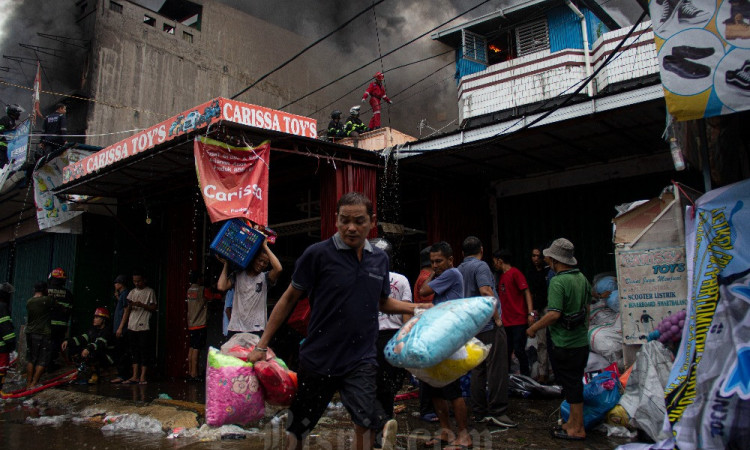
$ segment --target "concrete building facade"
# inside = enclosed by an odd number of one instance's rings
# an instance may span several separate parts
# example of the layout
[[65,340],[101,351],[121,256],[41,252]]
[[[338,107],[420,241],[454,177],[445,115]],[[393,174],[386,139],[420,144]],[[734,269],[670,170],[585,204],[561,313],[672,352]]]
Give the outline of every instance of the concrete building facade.
[[[99,0],[89,3],[79,19],[92,43],[83,79],[82,91],[96,102],[90,102],[86,119],[88,134],[93,135],[146,127],[165,118],[215,97],[231,97],[256,81],[310,43],[308,39],[213,0],[166,1],[158,13],[126,0]],[[325,80],[325,66],[319,63],[321,55],[334,56],[323,48],[302,56],[292,66],[286,67],[238,97],[243,102],[277,108],[319,87]],[[304,115],[314,109],[315,95],[290,107],[284,111]],[[117,135],[87,137],[87,144],[106,146],[118,140]]]

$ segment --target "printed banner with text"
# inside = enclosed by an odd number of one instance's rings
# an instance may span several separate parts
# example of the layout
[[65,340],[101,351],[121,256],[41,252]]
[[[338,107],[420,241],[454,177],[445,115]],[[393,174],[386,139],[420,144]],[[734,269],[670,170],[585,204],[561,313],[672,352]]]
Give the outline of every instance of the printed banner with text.
[[262,225],[267,225],[269,172],[270,142],[266,141],[255,147],[235,147],[223,142],[200,136],[194,140],[194,153],[199,184],[211,221],[216,222],[232,218],[243,217]]
[[37,213],[37,219],[40,230],[51,232],[59,232],[81,234],[80,223],[71,220],[81,215],[82,211],[73,210],[70,205],[53,194],[52,190],[62,185],[63,168],[70,164],[75,163],[90,155],[90,152],[78,149],[68,149],[64,153],[48,162],[33,173],[34,195]]
[[651,0],[649,5],[660,67],[660,72],[668,110],[679,121],[722,115],[750,109],[750,0]]

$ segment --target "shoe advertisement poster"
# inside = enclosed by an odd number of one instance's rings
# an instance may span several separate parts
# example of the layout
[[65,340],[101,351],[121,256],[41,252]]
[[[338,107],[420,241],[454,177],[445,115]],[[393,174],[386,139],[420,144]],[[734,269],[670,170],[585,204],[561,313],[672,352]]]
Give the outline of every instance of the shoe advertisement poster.
[[651,0],[649,4],[661,72],[661,77],[669,112],[679,121],[717,116],[750,109],[750,0]]

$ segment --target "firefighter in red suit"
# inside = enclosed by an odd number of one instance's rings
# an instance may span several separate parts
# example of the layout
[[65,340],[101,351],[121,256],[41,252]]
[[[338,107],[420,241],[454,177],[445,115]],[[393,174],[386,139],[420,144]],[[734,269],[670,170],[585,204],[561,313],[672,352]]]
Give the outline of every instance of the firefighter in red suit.
[[373,115],[369,123],[369,128],[372,130],[380,127],[381,123],[380,119],[381,113],[381,98],[390,104],[393,102],[387,97],[383,84],[384,76],[382,72],[378,72],[374,75],[375,81],[371,83],[365,92],[362,99],[363,104],[369,97],[369,102],[372,108]]

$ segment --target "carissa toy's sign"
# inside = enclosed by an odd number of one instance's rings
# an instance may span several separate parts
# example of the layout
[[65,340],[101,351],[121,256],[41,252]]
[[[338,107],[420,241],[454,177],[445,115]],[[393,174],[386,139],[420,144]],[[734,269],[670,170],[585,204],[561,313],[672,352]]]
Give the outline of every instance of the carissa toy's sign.
[[623,342],[629,345],[646,343],[648,335],[662,319],[678,311],[686,309],[687,303],[687,273],[684,246],[648,250],[616,251],[617,270],[622,326]]
[[317,122],[313,119],[263,107],[221,98],[217,98],[182,113],[107,147],[96,153],[78,162],[65,167],[63,173],[63,184],[64,184],[100,170],[199,128],[222,121],[312,138],[317,138]]

